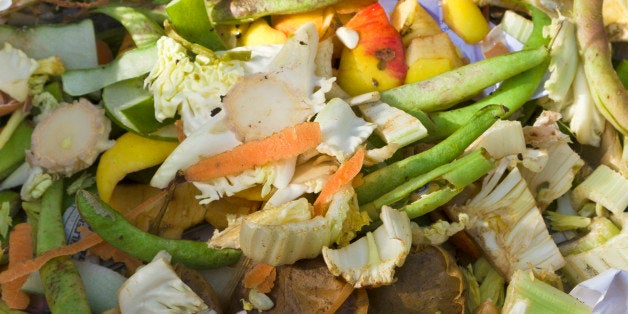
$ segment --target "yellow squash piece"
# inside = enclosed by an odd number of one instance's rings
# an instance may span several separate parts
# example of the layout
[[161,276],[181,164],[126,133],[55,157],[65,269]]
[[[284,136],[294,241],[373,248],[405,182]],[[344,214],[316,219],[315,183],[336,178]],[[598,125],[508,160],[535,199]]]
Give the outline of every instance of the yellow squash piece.
[[147,138],[128,132],[117,139],[115,144],[103,154],[97,167],[96,182],[99,195],[105,202],[109,202],[114,189],[118,182],[124,178],[127,174],[158,165],[162,163],[178,144],[177,142],[160,141]]
[[241,38],[241,42],[243,46],[267,45],[268,44],[283,44],[287,41],[287,36],[282,31],[275,29],[268,25],[265,19],[260,18],[249,25],[246,31]]
[[487,20],[484,17],[478,6],[471,0],[443,0],[442,2],[443,20],[453,31],[469,44],[474,44],[480,42],[490,30]]
[[453,69],[453,67],[449,59],[443,58],[422,58],[415,61],[409,68],[405,80],[406,84],[420,81],[437,75]]

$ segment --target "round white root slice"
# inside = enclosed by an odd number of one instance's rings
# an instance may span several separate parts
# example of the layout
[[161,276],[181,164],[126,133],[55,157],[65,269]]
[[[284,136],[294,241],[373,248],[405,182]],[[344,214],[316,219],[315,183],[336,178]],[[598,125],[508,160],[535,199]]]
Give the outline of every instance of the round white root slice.
[[304,121],[313,114],[311,107],[306,103],[307,95],[303,95],[282,81],[269,74],[253,74],[245,77],[237,83],[233,87],[223,99],[223,104],[226,110],[228,121],[243,142],[263,139],[287,127],[292,126]]
[[111,128],[111,121],[105,117],[105,111],[95,106],[84,98],[71,104],[65,103],[51,113],[35,127],[32,135],[31,148],[27,153],[27,161],[33,166],[38,166],[44,168],[50,173],[57,173],[69,176],[90,166],[96,159],[99,154],[113,145],[114,141],[108,139]]

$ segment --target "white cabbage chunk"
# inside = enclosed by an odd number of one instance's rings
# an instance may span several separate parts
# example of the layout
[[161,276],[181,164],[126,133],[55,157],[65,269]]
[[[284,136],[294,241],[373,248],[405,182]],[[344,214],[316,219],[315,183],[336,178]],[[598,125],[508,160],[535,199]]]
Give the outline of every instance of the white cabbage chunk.
[[170,264],[170,255],[164,251],[160,251],[151,262],[137,270],[120,288],[118,292],[118,300],[121,313],[129,314],[138,313],[197,313],[209,310],[208,307],[200,297],[188,286],[179,278]]
[[411,223],[406,213],[384,205],[380,216],[383,224],[373,232],[342,248],[338,249],[323,248],[322,254],[330,272],[336,276],[341,276],[348,282],[352,284],[357,288],[364,287],[375,287],[394,283],[395,266],[402,266],[411,248],[412,238]]
[[357,117],[348,104],[339,98],[334,98],[320,111],[314,121],[319,123],[322,132],[323,142],[316,148],[319,152],[334,156],[341,162],[354,154],[357,149],[371,134],[376,127],[376,124],[368,122],[359,117]]
[[4,43],[4,47],[0,52],[0,90],[18,101],[22,102],[26,100],[29,90],[28,81],[31,76],[38,66],[38,62],[35,60],[30,58],[22,51],[13,47],[13,46],[8,43]]

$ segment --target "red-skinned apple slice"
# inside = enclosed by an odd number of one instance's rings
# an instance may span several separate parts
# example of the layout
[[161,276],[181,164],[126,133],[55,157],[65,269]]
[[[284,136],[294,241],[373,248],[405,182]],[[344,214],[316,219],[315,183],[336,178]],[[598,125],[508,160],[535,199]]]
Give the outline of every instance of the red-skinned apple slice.
[[359,11],[345,26],[359,33],[359,44],[353,49],[343,48],[337,77],[339,85],[350,95],[356,95],[368,92],[386,90],[403,84],[407,70],[405,62],[404,49],[400,35],[390,23],[381,4],[375,3]]

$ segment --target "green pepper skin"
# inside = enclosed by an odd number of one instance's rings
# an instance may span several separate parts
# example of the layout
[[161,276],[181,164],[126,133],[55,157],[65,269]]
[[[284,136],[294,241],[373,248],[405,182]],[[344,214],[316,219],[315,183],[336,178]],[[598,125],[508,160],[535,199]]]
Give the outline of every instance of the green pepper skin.
[[236,263],[241,255],[241,251],[233,249],[217,249],[209,248],[207,243],[198,241],[166,239],[140,230],[127,220],[119,213],[92,193],[82,190],[76,193],[76,201],[79,212],[83,218],[96,233],[113,246],[129,254],[146,262],[150,262],[159,251],[166,250],[172,257],[172,263],[180,263],[188,267],[199,269],[215,268]]

